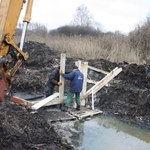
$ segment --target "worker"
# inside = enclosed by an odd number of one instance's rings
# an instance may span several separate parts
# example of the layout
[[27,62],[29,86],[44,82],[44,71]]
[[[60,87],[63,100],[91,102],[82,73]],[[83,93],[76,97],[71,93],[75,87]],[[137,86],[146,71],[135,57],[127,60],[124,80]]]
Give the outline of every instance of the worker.
[[57,67],[53,69],[50,75],[46,85],[46,89],[45,93],[46,97],[47,97],[53,94],[55,86],[58,85],[56,86],[61,86],[62,84],[63,83],[59,82],[59,76],[60,66],[57,66]]
[[60,75],[63,75],[61,76],[68,80],[70,80],[70,86],[69,93],[68,93],[64,108],[61,110],[67,111],[70,103],[74,95],[75,95],[75,101],[76,99],[77,108],[75,109],[80,110],[80,92],[82,91],[83,83],[84,76],[83,75],[80,71],[77,66],[73,66],[73,71],[68,74],[62,73],[60,70]]

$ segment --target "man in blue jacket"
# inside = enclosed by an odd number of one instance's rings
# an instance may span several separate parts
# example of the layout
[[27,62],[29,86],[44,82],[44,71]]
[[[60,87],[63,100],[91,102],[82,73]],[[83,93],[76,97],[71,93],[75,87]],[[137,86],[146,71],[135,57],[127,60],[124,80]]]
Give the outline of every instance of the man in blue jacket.
[[60,73],[65,79],[70,80],[70,87],[69,92],[67,96],[67,98],[65,104],[65,108],[63,110],[67,111],[68,109],[69,104],[71,101],[74,95],[75,95],[75,99],[77,104],[77,108],[75,109],[80,110],[80,92],[82,91],[83,83],[84,76],[83,75],[79,70],[77,66],[75,66],[74,65],[73,70],[72,72],[68,74],[62,73]]

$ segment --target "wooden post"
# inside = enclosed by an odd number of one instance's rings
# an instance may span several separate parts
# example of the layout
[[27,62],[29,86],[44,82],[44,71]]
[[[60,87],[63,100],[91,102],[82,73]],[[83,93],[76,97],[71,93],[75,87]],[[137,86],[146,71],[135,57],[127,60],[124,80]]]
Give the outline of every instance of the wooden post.
[[[87,74],[88,66],[88,62],[83,62],[81,66],[81,72],[82,72],[84,76],[83,85],[83,89],[81,93],[81,96],[86,95],[87,85]],[[81,100],[81,105],[84,106],[86,105],[86,100],[84,99]]]
[[[65,72],[65,68],[66,54],[64,53],[61,54],[60,65],[60,69],[64,74]],[[60,82],[62,82],[62,84],[63,85],[59,86],[59,98],[62,99],[63,99],[64,95],[64,79],[60,74]]]
[[[81,97],[82,96],[86,94],[87,84],[87,74],[88,66],[88,62],[83,62],[79,61],[74,63],[78,66],[79,70],[83,73],[84,77],[83,84],[83,89],[81,93]],[[86,102],[85,99],[82,99],[81,102],[81,106],[85,106]]]

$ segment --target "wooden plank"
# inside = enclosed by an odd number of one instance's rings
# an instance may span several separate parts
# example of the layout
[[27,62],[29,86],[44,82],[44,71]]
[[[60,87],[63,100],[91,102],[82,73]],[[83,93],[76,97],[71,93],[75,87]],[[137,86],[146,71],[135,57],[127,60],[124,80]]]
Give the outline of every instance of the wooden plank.
[[[65,96],[61,99],[59,98],[55,98],[51,101],[45,104],[44,106],[50,106],[54,105],[61,104],[65,103],[67,96]],[[35,103],[35,101],[33,102],[27,101],[30,103],[30,107],[27,108],[33,108],[31,107],[40,101],[38,99]],[[87,98],[87,95],[85,95],[83,96],[80,97],[81,100]],[[72,99],[75,100],[75,98]]]
[[11,99],[11,101],[22,105],[27,105],[28,102],[25,100],[16,96],[13,96]]
[[[60,69],[64,74],[65,72],[65,68],[66,54],[64,53],[61,54],[60,65]],[[62,84],[63,85],[59,86],[59,97],[61,100],[64,96],[64,80],[65,80],[60,74],[60,82],[62,82]]]
[[62,97],[64,98],[56,98],[49,102],[44,105],[44,106],[48,106],[60,104],[64,103],[67,97],[67,96]]
[[122,71],[122,68],[119,68],[117,67],[108,74],[101,80],[90,89],[87,91],[87,95],[91,94],[93,89],[94,92],[95,93],[99,90],[104,86],[117,75]]
[[89,83],[96,84],[99,82],[93,80],[87,79],[88,84]]
[[14,96],[11,98],[11,102],[17,103],[22,105],[31,106],[33,104],[23,99],[16,96]]
[[[55,98],[49,102],[43,105],[44,106],[50,106],[64,103],[67,97],[68,96],[64,96],[62,99],[58,98]],[[30,102],[30,107],[28,108],[32,108],[32,106],[36,104],[42,100],[38,100],[33,102],[27,101]]]
[[[89,79],[87,79],[87,83],[96,84],[100,81],[96,81]],[[107,87],[110,85],[108,84],[104,85]]]
[[104,74],[108,74],[110,73],[103,70],[99,69],[98,69],[94,67],[90,66],[88,66],[88,68],[98,72],[100,72]]
[[98,114],[102,114],[102,111],[95,111],[97,112],[92,111],[94,112],[89,112],[82,115],[78,115],[79,120],[81,120],[86,117],[90,116],[91,117]]
[[42,100],[35,104],[31,107],[32,109],[36,110],[43,106],[47,103],[51,101],[55,98],[59,96],[59,93],[54,93],[54,94]]
[[69,111],[69,113],[76,117],[80,120],[81,120],[86,117],[90,116],[90,117],[98,114],[102,114],[103,112],[99,110],[92,110],[85,108],[82,107],[80,111],[74,110]]
[[94,93],[92,94],[95,94],[97,92],[110,81],[117,75],[122,71],[122,68],[118,68],[115,72],[112,72],[112,75],[107,77],[105,80],[102,80],[100,85],[94,88]]
[[[88,66],[88,62],[83,62],[82,65],[82,70],[81,70],[84,76],[83,85],[83,89],[81,93],[81,97],[82,96],[86,94],[87,86],[87,76]],[[81,106],[85,106],[86,102],[85,98],[84,100],[83,98],[81,101]]]
[[[91,94],[93,89],[100,85],[102,81],[103,81],[111,75],[112,75],[112,71],[110,73],[101,80],[98,82],[97,81],[97,85],[96,83],[92,88],[87,91],[87,94]],[[119,68],[117,66],[113,71],[114,71]]]

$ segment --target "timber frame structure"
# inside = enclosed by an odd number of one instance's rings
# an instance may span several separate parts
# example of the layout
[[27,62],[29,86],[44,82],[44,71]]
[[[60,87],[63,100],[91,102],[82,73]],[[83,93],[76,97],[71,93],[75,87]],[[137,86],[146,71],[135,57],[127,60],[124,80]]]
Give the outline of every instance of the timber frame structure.
[[[102,111],[96,110],[94,110],[95,93],[105,86],[107,86],[110,81],[122,71],[122,68],[117,68],[119,67],[114,68],[111,72],[107,72],[88,65],[88,62],[77,61],[75,64],[84,75],[83,89],[81,93],[80,100],[81,98],[81,108],[83,107],[82,111],[78,112],[73,109],[69,113],[75,116],[79,118],[77,119],[82,119],[83,117],[92,116],[92,115],[102,113]],[[66,96],[64,96],[64,80],[65,80],[61,75],[60,77],[60,82],[62,82],[62,86],[59,87],[59,93],[55,93],[52,95],[46,98],[39,101],[35,101],[33,102],[22,99],[14,96],[13,98],[12,96],[12,102],[21,103],[19,104],[25,105],[29,108],[35,110],[36,110],[43,106],[49,106],[53,105],[62,104],[65,102],[66,98]],[[87,77],[88,73],[88,69],[94,70],[94,71],[103,73],[105,76],[104,78],[97,82],[88,79]],[[60,64],[60,70],[62,70],[62,72],[65,72],[65,66],[66,54],[62,53],[61,55]],[[86,109],[87,100],[90,94],[91,96],[92,94],[92,109]],[[87,91],[87,83],[91,83],[95,85]],[[76,108],[76,104],[74,101],[73,106],[73,108]],[[89,112],[90,110],[90,114]]]

